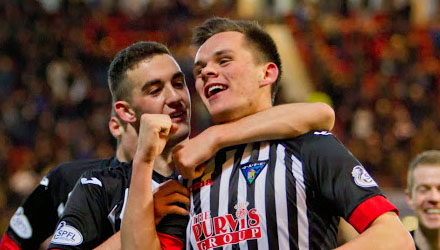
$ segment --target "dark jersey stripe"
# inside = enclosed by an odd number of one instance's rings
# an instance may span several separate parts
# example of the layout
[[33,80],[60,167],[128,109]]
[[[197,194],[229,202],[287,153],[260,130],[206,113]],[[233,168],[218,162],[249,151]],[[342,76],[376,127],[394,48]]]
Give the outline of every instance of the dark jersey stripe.
[[292,154],[285,149],[286,177],[286,186],[287,204],[289,232],[289,243],[290,249],[298,249],[298,227],[296,226],[298,222],[297,219],[297,213],[298,213],[296,205],[296,181],[293,175],[292,170],[292,159],[291,161]]
[[[220,191],[220,186],[221,180],[220,175],[222,172],[222,167],[226,160],[226,150],[222,150],[216,155],[215,160],[215,165],[214,170],[211,176],[212,181],[213,179],[213,184],[211,185],[210,192],[210,201],[211,217],[214,218],[218,216],[219,207]],[[215,250],[222,249],[222,247],[217,247],[219,248],[214,248]]]
[[201,213],[201,208],[200,193],[201,189],[199,188],[194,188],[197,187],[196,183],[198,183],[201,181],[202,177],[197,177],[199,178],[194,179],[192,183],[193,187],[192,191],[193,197],[193,203],[195,208],[194,211],[195,215],[197,215]]
[[[234,205],[237,204],[238,186],[238,181],[240,173],[240,165],[243,154],[244,153],[245,145],[240,145],[234,155],[234,164],[229,182],[229,198],[228,209],[228,213],[231,214],[235,215],[234,211],[235,211]],[[238,249],[238,244],[233,244],[231,249]],[[235,227],[234,231],[238,229],[236,228]]]
[[211,176],[212,181],[213,179],[213,184],[211,185],[210,192],[210,201],[211,217],[213,218],[218,216],[219,203],[219,199],[220,185],[221,178],[219,177],[222,172],[222,166],[226,160],[226,154],[223,150],[218,153],[217,154],[215,158],[215,167],[213,172]]
[[276,152],[277,148],[277,144],[271,142],[270,149],[270,154],[266,180],[265,195],[266,199],[265,203],[266,210],[267,232],[269,247],[272,250],[278,249],[279,248],[278,244],[277,223],[276,219],[277,217],[276,211],[275,194],[274,186],[275,180]]
[[[248,209],[255,208],[255,182],[251,184],[248,183],[250,182],[246,182],[247,184],[247,200],[249,203],[248,207],[250,208]],[[259,154],[260,150],[260,144],[261,143],[257,142],[252,144],[252,151],[250,159],[250,162],[254,162],[258,161]],[[257,240],[255,239],[253,240],[249,240],[247,241],[249,249],[256,250],[258,249]]]

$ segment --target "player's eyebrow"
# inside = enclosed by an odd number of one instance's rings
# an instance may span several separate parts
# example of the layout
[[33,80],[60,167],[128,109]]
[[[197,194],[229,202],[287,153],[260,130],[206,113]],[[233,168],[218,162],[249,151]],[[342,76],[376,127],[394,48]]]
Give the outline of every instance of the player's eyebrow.
[[[218,57],[225,54],[232,53],[233,51],[229,49],[224,49],[222,50],[217,51],[214,53],[214,57]],[[204,67],[206,64],[206,62],[199,60],[194,63],[194,68],[197,67]]]
[[177,78],[183,78],[184,80],[185,76],[184,73],[180,71],[178,72],[177,72],[174,74],[173,74],[172,78],[173,80]]
[[[144,91],[148,88],[149,85],[158,84],[162,83],[163,81],[160,79],[151,79],[153,80],[146,81],[142,87],[141,90]],[[174,73],[171,79],[174,80],[177,78],[183,78],[184,80],[184,73],[180,71],[175,73]]]

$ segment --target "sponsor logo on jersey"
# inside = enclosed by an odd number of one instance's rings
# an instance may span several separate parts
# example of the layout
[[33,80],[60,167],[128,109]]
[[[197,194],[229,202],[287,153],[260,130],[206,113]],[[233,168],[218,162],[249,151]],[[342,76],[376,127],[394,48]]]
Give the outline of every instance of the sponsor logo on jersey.
[[45,175],[40,182],[40,185],[47,187],[49,184],[49,180]]
[[327,136],[333,134],[331,132],[325,131],[317,131],[313,133],[315,134],[313,135],[320,135]]
[[82,179],[81,177],[81,183],[84,184],[90,184],[97,185],[101,187],[102,187],[102,182],[95,177],[93,177],[89,179],[83,177]]
[[248,163],[240,166],[241,170],[241,171],[244,176],[247,180],[249,184],[252,184],[267,164],[267,161],[262,161],[254,163]]
[[32,228],[30,224],[28,219],[24,213],[24,211],[23,207],[19,207],[15,213],[12,217],[10,221],[10,226],[13,231],[20,237],[24,239],[28,239],[32,237]]
[[260,216],[258,214],[255,208],[248,210],[247,207],[249,203],[247,201],[242,203],[238,203],[233,207],[236,209],[235,218],[233,214],[228,214],[212,218],[210,212],[210,211],[205,212],[195,215],[191,220],[192,225],[190,226],[199,250],[205,250],[232,244],[247,240],[261,238]]
[[80,245],[83,241],[83,238],[80,232],[75,228],[66,224],[66,222],[62,221],[61,221],[58,226],[55,232],[51,241],[51,243],[63,245],[67,245],[74,246]]
[[373,187],[378,186],[376,182],[374,180],[368,173],[363,166],[359,165],[356,165],[353,169],[351,173],[353,177],[355,182],[358,186],[365,187]]
[[212,179],[211,178],[207,178],[209,179],[203,180],[203,179],[197,182],[196,182],[189,187],[189,191],[191,192],[202,188],[202,187],[212,185],[213,183]]

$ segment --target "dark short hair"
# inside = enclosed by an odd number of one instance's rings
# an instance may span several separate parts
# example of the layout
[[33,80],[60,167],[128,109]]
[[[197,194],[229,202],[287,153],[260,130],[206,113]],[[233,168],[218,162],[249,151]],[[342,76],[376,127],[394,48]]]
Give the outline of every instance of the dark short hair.
[[407,184],[407,188],[410,193],[411,194],[414,183],[414,172],[415,170],[418,166],[427,164],[438,165],[440,168],[440,151],[438,150],[430,150],[421,153],[415,157],[415,158],[410,164],[408,170]]
[[131,88],[130,84],[124,82],[125,78],[126,71],[133,68],[136,64],[143,60],[147,59],[155,55],[166,54],[170,55],[170,52],[166,46],[160,43],[155,42],[151,41],[140,41],[142,42],[137,42],[118,52],[115,56],[110,65],[108,72],[108,83],[110,91],[112,95],[112,99],[113,103],[119,100],[123,100],[130,101],[130,92]]
[[226,18],[215,17],[207,20],[201,25],[196,28],[193,34],[192,40],[192,44],[198,48],[210,38],[216,34],[223,32],[234,31],[242,33],[251,46],[254,53],[254,58],[258,63],[271,62],[275,63],[279,70],[279,74],[273,85],[272,83],[271,89],[272,101],[274,101],[278,88],[278,86],[282,71],[281,61],[277,47],[271,36],[265,31],[262,28],[256,21],[238,20],[233,20]]

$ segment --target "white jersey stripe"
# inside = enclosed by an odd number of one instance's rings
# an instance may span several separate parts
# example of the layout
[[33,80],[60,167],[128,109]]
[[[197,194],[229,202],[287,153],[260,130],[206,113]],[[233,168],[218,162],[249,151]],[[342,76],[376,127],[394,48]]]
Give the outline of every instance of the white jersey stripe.
[[243,155],[240,163],[241,165],[244,164],[248,163],[250,159],[252,150],[252,144],[247,144],[243,153]]
[[[254,182],[255,188],[255,207],[260,217],[261,232],[262,236],[267,234],[266,220],[265,195],[265,191],[266,179],[267,171],[269,166],[266,166],[261,172]],[[267,142],[263,142],[260,146],[259,158],[258,159],[259,161],[268,160],[269,158],[270,144]],[[257,240],[258,245],[258,249],[269,249],[268,237],[263,237]]]
[[299,250],[309,250],[309,224],[307,216],[307,209],[305,187],[302,162],[301,162],[292,154],[292,171],[294,176],[296,180],[296,199],[298,214],[298,246]]
[[269,158],[270,146],[269,142],[262,142],[260,146],[260,150],[258,159],[259,161],[268,160]]
[[278,235],[278,239],[279,249],[289,249],[289,243],[288,220],[285,218],[288,218],[287,203],[286,181],[285,180],[286,176],[285,163],[284,165],[285,157],[285,149],[280,143],[277,147],[277,159],[275,165],[275,184],[274,184],[276,208],[276,215]]
[[[226,157],[227,161],[223,164],[222,168],[223,168],[221,176],[220,184],[219,197],[219,204],[218,215],[223,215],[228,214],[228,210],[229,190],[229,183],[233,168],[234,162],[234,155],[236,151],[237,150],[231,150],[226,152]],[[233,249],[231,245],[228,245],[223,247],[223,250]],[[229,228],[228,231],[230,231]]]
[[[210,192],[211,186],[209,185],[205,185],[200,191],[200,195],[201,211],[210,211]],[[212,160],[208,162],[206,166],[205,173],[210,173],[204,175],[201,180],[203,183],[207,183],[207,179],[211,179],[211,175],[214,170],[215,163],[216,162]]]
[[233,167],[234,160],[233,156],[236,150],[231,150],[226,153],[226,159],[229,159],[223,164],[222,168],[223,168],[221,176],[219,192],[219,204],[218,215],[224,215],[228,213],[228,202],[224,202],[229,200],[229,182]]
[[129,192],[129,188],[126,188],[125,191],[123,203],[123,205],[120,216],[121,221],[121,225],[122,225],[122,221],[124,214],[125,209],[128,196]]

